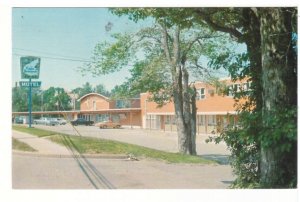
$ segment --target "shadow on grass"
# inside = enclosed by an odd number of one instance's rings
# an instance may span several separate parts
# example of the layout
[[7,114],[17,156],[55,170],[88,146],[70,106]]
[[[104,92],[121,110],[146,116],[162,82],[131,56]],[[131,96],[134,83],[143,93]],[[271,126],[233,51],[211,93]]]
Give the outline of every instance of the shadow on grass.
[[229,165],[229,155],[224,155],[210,154],[207,154],[203,155],[198,155],[201,157],[205,159],[212,160],[216,161],[217,162],[222,165]]

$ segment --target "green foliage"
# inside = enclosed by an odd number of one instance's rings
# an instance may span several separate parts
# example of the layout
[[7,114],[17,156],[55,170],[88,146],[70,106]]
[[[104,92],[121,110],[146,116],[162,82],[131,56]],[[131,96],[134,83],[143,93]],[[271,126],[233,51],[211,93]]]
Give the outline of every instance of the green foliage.
[[286,108],[284,107],[282,108],[266,112],[264,116],[264,126],[260,140],[262,143],[262,147],[268,148],[272,148],[276,145],[278,145],[274,148],[282,153],[290,152],[292,148],[292,143],[297,141],[297,108]]
[[[135,97],[142,92],[150,92],[153,96],[152,100],[161,105],[170,101],[172,96],[172,81],[175,75],[174,70],[175,61],[180,62],[186,66],[191,73],[200,72],[203,76],[208,74],[208,70],[198,63],[201,55],[205,55],[211,50],[206,47],[214,47],[221,43],[218,38],[226,37],[222,35],[217,35],[204,27],[199,25],[189,26],[183,26],[179,28],[180,32],[179,44],[180,48],[179,59],[173,49],[175,39],[174,35],[178,27],[169,19],[167,13],[169,12],[174,14],[178,9],[128,9],[112,9],[112,12],[119,15],[128,15],[130,19],[137,21],[149,17],[155,20],[153,24],[147,27],[142,28],[134,33],[112,34],[113,42],[110,43],[106,42],[98,43],[95,48],[91,63],[85,64],[80,70],[85,73],[89,72],[93,75],[101,75],[113,72],[118,71],[122,68],[129,68],[131,75],[123,85],[116,86],[113,90],[112,96],[117,99],[122,99],[130,97]],[[164,44],[162,39],[163,37],[163,27],[167,27],[168,43]],[[166,56],[164,46],[168,46],[172,62],[170,62]],[[180,9],[187,18],[188,10]]]
[[[262,120],[262,112],[250,111],[241,111],[239,115],[239,121],[237,126],[230,126],[217,137],[211,137],[206,141],[213,141],[218,144],[221,141],[225,141],[231,152],[230,161],[234,172],[237,177],[232,186],[234,188],[255,188],[266,187],[260,184],[260,169],[259,165],[260,161],[260,150],[262,147],[266,149],[272,149],[280,159],[280,166],[284,168],[278,169],[286,172],[277,173],[277,177],[281,183],[275,186],[290,188],[296,187],[297,183],[295,176],[297,175],[296,171],[297,163],[295,159],[297,155],[297,108],[282,108],[268,113],[268,115],[264,115],[264,120]],[[267,124],[262,124],[267,121]]]
[[91,73],[94,75],[98,75],[111,73],[119,70],[125,66],[131,61],[134,56],[135,52],[135,48],[132,47],[133,43],[131,35],[125,33],[123,34],[115,34],[111,35],[114,41],[113,43],[103,42],[96,44],[93,55],[92,60],[94,62],[86,63],[84,64],[84,68],[80,68],[81,73]]
[[88,82],[86,82],[82,87],[78,87],[72,90],[72,94],[73,93],[77,94],[79,98],[87,94],[94,92],[93,89],[92,85]]
[[147,18],[153,18],[158,22],[163,22],[167,27],[171,27],[175,24],[176,24],[183,28],[188,28],[192,27],[194,23],[190,20],[194,10],[193,8],[114,8],[109,10],[113,13],[119,16],[126,15],[127,15],[129,19],[134,21],[135,22],[139,21],[140,20],[144,20]]
[[103,84],[99,84],[95,86],[97,87],[94,88],[94,92],[97,93],[98,93],[107,97],[111,96],[110,95],[110,92],[107,90]]
[[13,87],[12,90],[12,111],[14,112],[18,112],[27,111],[28,109],[27,102],[28,96],[28,92],[27,88],[15,87]]
[[44,111],[52,111],[67,110],[71,109],[71,108],[70,104],[71,100],[70,96],[65,92],[63,88],[59,88],[51,87],[50,88],[44,91],[43,94],[43,101],[44,101],[43,105]]
[[259,140],[261,144],[261,147],[267,150],[271,150],[276,156],[278,163],[278,170],[276,174],[272,180],[276,182],[276,184],[265,184],[264,186],[266,187],[293,188],[297,187],[297,122],[297,107],[290,107],[284,106],[278,109],[274,109],[263,114],[264,120],[263,119],[264,126],[261,131],[261,135],[259,136]]
[[234,173],[237,177],[232,185],[232,188],[254,188],[259,186],[259,159],[260,157],[258,140],[259,138],[258,129],[261,125],[259,121],[260,114],[247,111],[242,111],[239,115],[239,120],[238,125],[231,125],[226,128],[226,130],[222,131],[220,135],[216,137],[211,137],[206,141],[213,141],[218,144],[221,141],[225,141],[231,153],[230,158],[230,163],[233,169]]
[[[235,99],[245,97],[249,100],[243,105],[238,105],[240,114],[238,127],[230,127],[214,140],[218,143],[223,140],[227,143],[232,153],[231,162],[237,178],[233,187],[253,188],[266,187],[260,184],[260,175],[259,165],[261,148],[273,149],[279,159],[280,165],[277,182],[280,183],[272,186],[279,187],[296,187],[297,183],[297,160],[297,125],[296,120],[297,110],[293,108],[285,106],[280,106],[272,111],[262,112],[263,104],[262,96],[261,63],[261,38],[259,34],[259,18],[252,8],[164,8],[150,8],[140,9],[122,8],[120,9],[113,9],[113,13],[120,15],[128,15],[130,19],[136,21],[150,17],[156,19],[159,23],[164,22],[168,28],[175,24],[183,28],[188,28],[192,27],[196,24],[209,26],[211,30],[215,30],[229,34],[234,39],[229,42],[247,43],[248,52],[244,52],[236,53],[234,49],[225,43],[218,46],[211,46],[206,43],[207,57],[210,59],[209,66],[215,69],[219,69],[224,68],[228,71],[233,80],[241,79],[248,77],[252,82],[250,92],[235,93]],[[291,13],[291,32],[296,33],[297,8],[281,8],[286,12]],[[297,60],[296,53],[293,58],[288,53],[285,59],[293,61]],[[221,93],[226,93],[227,89],[220,85]],[[291,81],[288,87],[297,86]],[[292,46],[295,47],[296,38],[292,42]],[[288,51],[286,49],[278,51]],[[198,64],[195,69],[199,68]]]
[[[126,79],[127,81],[121,85],[115,88],[114,93],[114,98],[119,98],[117,99],[123,98],[134,97],[139,96],[140,93],[145,92],[149,92],[153,94],[156,102],[162,102],[166,100],[170,100],[170,98],[165,96],[171,95],[168,92],[170,88],[171,83],[170,78],[170,74],[167,68],[164,67],[164,61],[156,58],[152,59],[147,59],[136,63],[130,71],[131,77]],[[163,90],[164,94],[159,92]]]

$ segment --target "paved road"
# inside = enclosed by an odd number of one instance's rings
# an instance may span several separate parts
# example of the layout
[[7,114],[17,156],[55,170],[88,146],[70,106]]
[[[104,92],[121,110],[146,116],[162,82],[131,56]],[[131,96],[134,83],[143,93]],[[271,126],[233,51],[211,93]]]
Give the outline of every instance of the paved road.
[[105,189],[173,189],[177,188],[184,189],[196,189],[227,188],[230,182],[234,179],[231,173],[230,167],[226,165],[203,165],[181,164],[168,164],[163,162],[148,160],[134,161],[111,159],[86,159],[83,161],[88,161],[88,164],[80,164],[77,159],[69,158],[58,158],[40,157],[17,155],[13,155],[13,176],[12,181],[14,189]]
[[[166,189],[181,188],[185,189],[192,188],[202,189],[203,188],[227,188],[234,179],[230,166],[226,164],[222,165],[177,164],[170,164],[160,161],[145,159],[138,161],[132,161],[121,159],[110,159],[88,158],[83,157],[70,149],[66,151],[60,150],[72,154],[69,158],[65,158],[21,155],[16,153],[13,154],[13,188],[19,189],[122,189],[158,189],[162,188]],[[140,129],[133,130],[123,129],[113,130],[107,129],[101,130],[95,127],[89,127],[81,126],[76,128],[82,136],[87,136],[98,137],[132,143],[158,149],[175,152],[177,151],[177,140],[176,133],[166,133],[155,131],[140,130]],[[198,154],[208,157],[226,160],[228,152],[224,143],[217,145],[204,143],[207,136],[197,136],[197,146]],[[42,144],[45,145],[48,141],[38,138],[22,135],[17,132],[14,136],[19,135],[19,140],[34,143],[30,145],[41,151],[50,152],[49,148],[59,151],[54,145],[38,149],[37,146]],[[42,128],[70,134],[74,134],[75,130],[70,126],[34,126]]]

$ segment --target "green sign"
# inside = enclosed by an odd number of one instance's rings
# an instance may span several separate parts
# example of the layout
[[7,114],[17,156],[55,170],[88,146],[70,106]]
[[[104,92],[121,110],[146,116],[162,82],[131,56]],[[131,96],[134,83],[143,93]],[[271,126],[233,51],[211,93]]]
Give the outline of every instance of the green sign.
[[32,82],[24,81],[20,81],[19,83],[21,87],[30,87],[28,86],[35,87],[40,87],[41,85],[41,81],[30,81]]
[[39,78],[40,68],[40,63],[41,59],[39,57],[27,56],[26,57],[22,57],[20,58],[21,72],[21,78],[24,79],[37,79]]

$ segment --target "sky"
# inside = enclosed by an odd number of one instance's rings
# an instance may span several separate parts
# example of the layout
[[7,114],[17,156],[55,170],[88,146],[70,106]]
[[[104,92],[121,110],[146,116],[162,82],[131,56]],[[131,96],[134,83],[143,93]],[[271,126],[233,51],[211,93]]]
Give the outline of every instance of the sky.
[[[41,58],[40,75],[38,81],[42,81],[42,89],[46,89],[51,86],[58,87],[62,87],[67,90],[71,90],[81,86],[86,82],[91,83],[94,87],[98,84],[103,84],[110,91],[114,86],[124,82],[126,77],[130,76],[127,68],[115,73],[93,77],[91,74],[84,76],[78,71],[78,67],[82,66],[84,62],[89,60],[92,55],[93,49],[98,42],[111,41],[110,34],[118,32],[128,32],[136,30],[143,26],[143,22],[138,24],[131,21],[125,16],[121,18],[110,13],[107,8],[12,8],[12,15],[12,85],[15,86],[15,82],[21,81],[20,60],[20,56],[36,56]],[[105,27],[109,23],[113,24],[110,32],[106,31]]]

